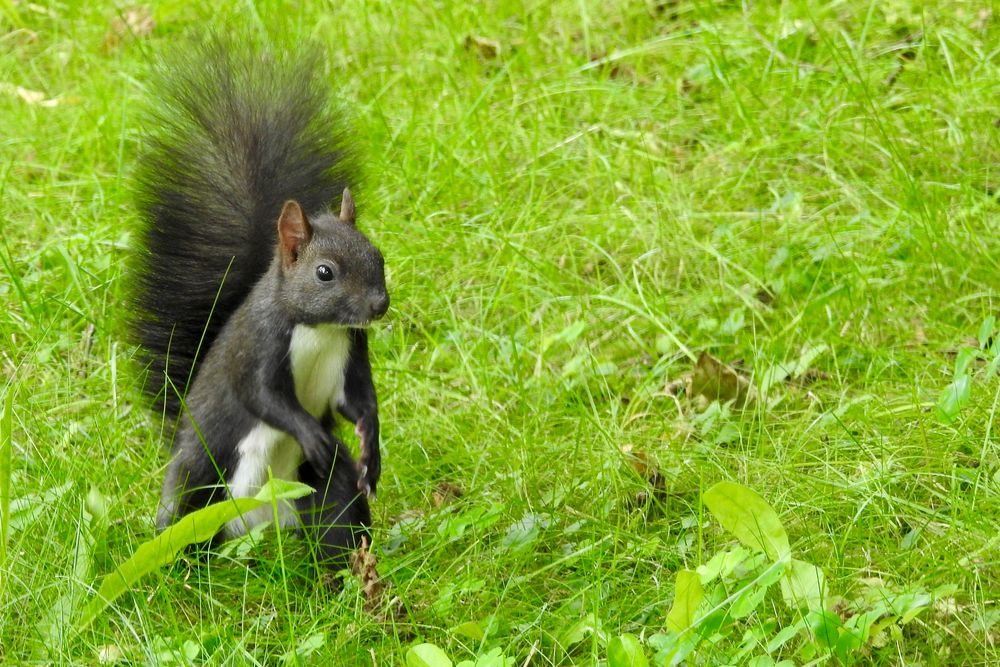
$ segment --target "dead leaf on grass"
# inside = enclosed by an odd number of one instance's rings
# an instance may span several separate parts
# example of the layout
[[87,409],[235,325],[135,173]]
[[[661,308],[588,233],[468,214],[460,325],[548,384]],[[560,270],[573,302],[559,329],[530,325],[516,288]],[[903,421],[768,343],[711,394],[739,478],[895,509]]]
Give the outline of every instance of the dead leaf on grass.
[[432,501],[436,509],[464,495],[464,491],[458,486],[449,482],[440,482],[432,493]]
[[363,536],[361,545],[350,555],[351,572],[360,579],[362,593],[365,599],[364,610],[380,621],[387,621],[391,619],[401,620],[404,616],[405,611],[399,598],[389,596],[390,585],[377,574],[377,559],[370,549],[368,538]]
[[829,373],[812,367],[809,367],[798,376],[797,381],[799,385],[805,387],[821,380],[827,380],[831,377]]
[[145,5],[136,5],[125,9],[120,15],[113,19],[105,36],[103,45],[105,52],[109,52],[127,41],[150,34],[155,27],[155,21],[150,8]]
[[601,53],[590,56],[590,63],[594,63],[594,69],[603,68],[611,79],[622,79],[644,83],[649,83],[648,79],[643,79],[638,76],[636,70],[625,62],[619,60],[615,54]]
[[16,96],[26,103],[49,108],[57,106],[60,102],[60,98],[48,98],[44,92],[28,89],[21,86],[17,86],[10,84],[0,84],[3,90],[8,93]]
[[766,287],[761,287],[755,294],[755,298],[762,304],[766,306],[771,306],[775,302],[775,294]]
[[664,477],[656,465],[646,452],[634,450],[632,445],[628,444],[621,447],[621,451],[627,458],[632,467],[650,486],[649,490],[637,493],[635,499],[635,505],[640,507],[646,504],[650,498],[662,499],[666,492],[666,483]]
[[476,53],[485,60],[493,60],[497,58],[501,55],[502,49],[500,42],[497,40],[477,35],[468,35],[464,42],[465,49],[471,53]]
[[952,358],[956,357],[965,349],[971,348],[976,350],[980,349],[980,345],[979,340],[975,337],[966,336],[962,338],[959,342],[958,346],[950,347],[944,349],[944,354]]
[[124,653],[121,648],[114,644],[109,644],[98,647],[97,652],[98,663],[101,665],[109,665],[121,663],[125,661]]
[[681,390],[685,388],[689,381],[689,376],[682,376],[682,377],[668,381],[664,386],[663,393],[670,396],[677,396],[680,394]]
[[917,347],[925,345],[927,342],[927,336],[920,319],[914,319],[910,321],[913,326],[913,340],[907,345],[913,347]]
[[691,394],[697,396],[701,396],[709,400],[717,400],[725,402],[732,401],[739,407],[746,407],[755,400],[755,391],[746,375],[738,372],[730,366],[722,362],[704,350],[699,357],[693,370],[691,378]]

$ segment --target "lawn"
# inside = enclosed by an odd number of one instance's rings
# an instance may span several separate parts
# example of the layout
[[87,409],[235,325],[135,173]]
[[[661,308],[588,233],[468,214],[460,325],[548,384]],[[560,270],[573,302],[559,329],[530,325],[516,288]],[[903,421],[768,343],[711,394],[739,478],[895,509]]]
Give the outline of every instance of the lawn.
[[[165,2],[135,7],[110,3],[0,1],[0,508],[9,503],[0,544],[0,662],[7,664],[447,664],[423,643],[481,665],[634,665],[621,655],[639,651],[653,664],[998,664],[1000,617],[1000,447],[992,430],[1000,400],[999,290],[1000,9],[986,2],[715,2],[690,0],[342,2]],[[129,180],[142,145],[152,63],[203,27],[262,35],[281,49],[314,38],[327,52],[328,78],[352,112],[367,173],[355,191],[360,226],[384,252],[393,307],[372,333],[372,358],[382,413],[383,475],[373,513],[377,567],[404,614],[370,611],[355,579],[333,589],[314,580],[297,539],[270,533],[225,548],[206,562],[187,556],[145,577],[85,629],[78,616],[100,580],[150,538],[167,457],[159,422],[147,407],[124,320],[129,252],[137,220]],[[731,507],[786,534],[794,562],[725,522],[720,493]],[[782,590],[793,573],[820,569],[826,581],[806,603]]]

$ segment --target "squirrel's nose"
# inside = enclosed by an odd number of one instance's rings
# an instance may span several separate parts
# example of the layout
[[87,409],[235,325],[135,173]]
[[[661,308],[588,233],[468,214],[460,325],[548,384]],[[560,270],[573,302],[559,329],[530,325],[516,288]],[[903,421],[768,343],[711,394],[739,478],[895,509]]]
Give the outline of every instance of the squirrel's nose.
[[369,300],[369,307],[372,319],[379,318],[385,314],[389,305],[389,298],[387,293],[383,293]]

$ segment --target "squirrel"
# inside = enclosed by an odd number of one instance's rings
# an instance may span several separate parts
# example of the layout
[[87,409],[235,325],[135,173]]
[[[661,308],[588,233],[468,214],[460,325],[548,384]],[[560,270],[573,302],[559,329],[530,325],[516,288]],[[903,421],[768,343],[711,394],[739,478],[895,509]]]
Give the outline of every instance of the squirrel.
[[[315,540],[320,562],[337,568],[368,533],[371,521],[368,497],[374,497],[380,473],[378,408],[370,364],[366,326],[386,313],[389,303],[382,254],[355,225],[355,204],[349,188],[358,177],[356,152],[346,122],[332,102],[317,53],[277,57],[258,47],[237,47],[216,35],[187,50],[160,83],[149,143],[136,170],[136,194],[142,227],[131,273],[134,281],[132,326],[141,360],[149,369],[145,388],[172,426],[173,445],[157,518],[158,531],[191,512],[223,498],[253,496],[271,476],[310,484],[313,494],[278,507],[281,525],[300,527]],[[336,412],[355,424],[361,455],[356,463],[343,442],[331,433]],[[215,539],[237,536],[274,515],[266,506],[230,522]],[[329,208],[340,197],[339,215]]]

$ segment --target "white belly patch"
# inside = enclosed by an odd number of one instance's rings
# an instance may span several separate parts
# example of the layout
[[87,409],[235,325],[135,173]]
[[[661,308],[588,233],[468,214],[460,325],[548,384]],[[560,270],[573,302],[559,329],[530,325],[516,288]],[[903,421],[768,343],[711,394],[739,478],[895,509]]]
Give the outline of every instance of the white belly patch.
[[[333,325],[306,326],[298,324],[293,331],[289,353],[296,394],[303,407],[313,416],[321,417],[328,407],[335,409],[344,397],[345,372],[350,351],[350,339],[346,328]],[[259,421],[236,447],[239,453],[237,466],[228,484],[230,497],[253,497],[268,479],[268,468],[274,478],[298,481],[297,470],[303,459],[301,445],[289,435]],[[231,537],[243,534],[254,526],[274,518],[273,507],[260,507],[226,524],[226,534]],[[278,504],[278,519],[281,526],[298,526],[298,517],[292,504],[286,500]]]

